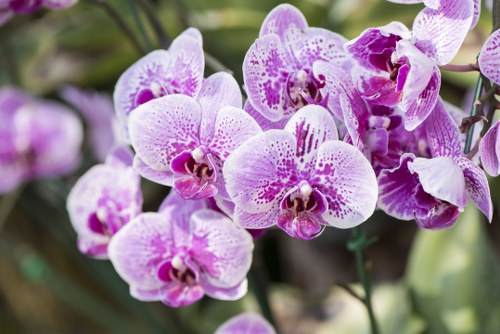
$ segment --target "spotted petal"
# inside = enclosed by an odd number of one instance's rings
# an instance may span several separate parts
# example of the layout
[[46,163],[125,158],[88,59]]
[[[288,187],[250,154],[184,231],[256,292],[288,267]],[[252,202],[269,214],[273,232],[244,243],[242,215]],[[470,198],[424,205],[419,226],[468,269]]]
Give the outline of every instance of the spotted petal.
[[492,221],[493,207],[488,181],[483,171],[478,166],[468,159],[464,157],[459,157],[456,161],[461,168],[464,174],[466,190],[469,196],[479,209],[483,212],[490,222]]
[[499,29],[492,33],[483,46],[480,54],[478,60],[481,71],[487,78],[496,83],[500,85],[500,73],[499,69],[500,65],[500,29]]
[[455,56],[463,42],[471,26],[474,14],[474,5],[473,0],[463,0],[459,1],[453,0],[440,0],[439,8],[433,9],[428,7],[422,10],[415,19],[413,26],[413,33],[416,40],[416,45],[426,54],[434,58],[438,65],[444,65],[450,62]]
[[317,105],[307,105],[294,114],[285,127],[285,130],[293,134],[297,143],[295,151],[297,167],[299,169],[303,179],[307,179],[309,174],[311,173],[315,165],[317,152],[322,143],[331,140],[338,140],[338,134],[337,128],[333,118],[325,108]]
[[289,72],[293,70],[293,61],[287,59],[286,54],[277,35],[271,34],[259,38],[255,41],[247,52],[243,64],[243,75],[248,98],[252,105],[265,117],[273,121],[277,121],[281,119],[288,110],[294,110],[287,100],[285,94],[285,88],[286,82]]
[[[199,146],[199,132],[202,115],[200,106],[193,98],[183,95],[170,95],[149,102],[138,107],[136,112],[131,115],[130,122],[130,136],[132,144],[136,152],[136,159],[140,159],[152,172],[140,174],[147,177],[155,173],[163,173],[165,177],[162,183],[170,185],[171,180],[170,163],[174,157],[186,150],[192,150]],[[157,181],[156,177],[153,181]]]
[[295,157],[296,143],[295,137],[289,132],[282,130],[269,130],[246,141],[227,158],[223,170],[226,181],[226,188],[229,195],[236,205],[251,213],[258,213],[267,211],[281,201],[284,188],[291,188],[297,182],[296,177]]
[[460,156],[461,152],[461,146],[458,128],[452,117],[448,112],[441,98],[439,98],[433,111],[425,121],[424,124],[426,131],[428,143],[433,157],[440,156],[444,156],[453,157]]
[[276,34],[283,41],[285,41],[285,37],[287,30],[293,29],[296,30],[304,30],[309,27],[303,14],[294,6],[287,4],[281,4],[270,11],[262,24],[259,35],[260,37],[271,34]]
[[418,189],[420,182],[417,174],[411,172],[408,167],[408,163],[412,162],[415,158],[414,154],[408,153],[401,156],[399,166],[395,168],[382,170],[378,177],[379,193],[378,207],[389,215],[402,220],[412,220],[417,216],[426,215],[415,202],[415,195]]
[[203,115],[201,129],[202,144],[208,144],[213,137],[215,121],[218,113],[223,107],[230,106],[237,108],[242,108],[242,95],[238,84],[232,76],[224,72],[218,72],[207,78],[203,83],[202,88],[197,99],[201,106]]
[[314,181],[311,181],[311,186],[316,187],[326,198],[328,205],[328,210],[322,216],[329,225],[341,228],[350,228],[359,225],[371,216],[374,211],[377,202],[378,190],[376,178],[374,171],[370,164],[360,151],[353,146],[340,141],[327,141],[320,146],[317,157]]
[[192,232],[192,245],[191,254],[198,264],[204,268],[202,275],[211,286],[226,289],[232,288],[238,285],[246,276],[251,264],[252,258],[253,242],[252,238],[248,232],[234,224],[231,220],[224,215],[215,211],[206,209],[207,210],[199,210],[192,214],[191,218]]
[[163,214],[153,213],[143,213],[122,228],[111,240],[108,250],[110,259],[118,274],[131,286],[142,290],[153,290],[163,287],[165,282],[161,281],[155,273],[164,259],[173,256],[174,246],[173,236],[169,232],[171,226],[176,221],[170,220],[165,211]]
[[411,100],[404,98],[400,105],[401,109],[405,112],[405,117],[404,126],[406,130],[413,131],[429,116],[433,109],[439,96],[439,92],[441,83],[441,75],[439,69],[435,67],[431,78],[426,88],[421,92],[417,98]]

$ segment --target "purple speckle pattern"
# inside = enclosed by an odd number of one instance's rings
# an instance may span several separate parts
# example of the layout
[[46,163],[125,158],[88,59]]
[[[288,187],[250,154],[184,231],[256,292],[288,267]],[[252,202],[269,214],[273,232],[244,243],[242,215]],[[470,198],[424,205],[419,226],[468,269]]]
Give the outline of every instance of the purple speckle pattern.
[[485,75],[489,79],[498,85],[500,82],[500,73],[499,69],[500,65],[500,30],[495,30],[486,41],[481,50],[478,60],[479,66],[481,70],[481,73]]

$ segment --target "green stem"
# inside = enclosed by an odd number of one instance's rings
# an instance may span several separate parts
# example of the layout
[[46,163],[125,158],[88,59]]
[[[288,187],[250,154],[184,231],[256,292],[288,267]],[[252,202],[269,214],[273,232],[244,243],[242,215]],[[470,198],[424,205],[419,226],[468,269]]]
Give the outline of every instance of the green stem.
[[493,32],[500,28],[500,0],[494,0],[493,5],[492,15],[493,23]]
[[259,264],[254,263],[251,270],[248,274],[249,288],[255,295],[257,299],[259,306],[263,315],[273,326],[278,333],[278,328],[271,309],[268,297],[268,290],[266,273],[261,269]]
[[152,28],[155,33],[159,43],[162,48],[168,49],[171,42],[166,32],[157,15],[157,13],[151,4],[150,0],[139,0],[139,5],[147,17]]
[[347,244],[348,249],[355,254],[357,272],[360,282],[365,290],[365,295],[362,299],[368,313],[370,324],[372,334],[378,334],[379,332],[378,327],[371,300],[371,285],[365,259],[364,250],[376,240],[374,239],[367,239],[364,231],[359,227],[357,227],[352,229],[350,237]]
[[147,51],[151,51],[153,48],[152,44],[150,41],[139,14],[139,12],[136,5],[135,0],[128,0],[128,4],[134,20],[137,27],[142,37],[145,42]]
[[111,6],[109,4],[106,0],[85,0],[102,8],[115,23],[116,25],[128,39],[133,46],[136,50],[139,55],[144,55],[145,51],[138,39],[136,37],[132,30],[117,11]]
[[[480,74],[477,81],[475,91],[473,102],[471,110],[470,117],[473,117],[477,115],[478,110],[479,106],[476,102],[480,97],[483,89],[483,78],[481,74]],[[470,152],[472,143],[472,139],[474,131],[474,124],[472,124],[468,131],[465,143],[464,151],[464,155]]]

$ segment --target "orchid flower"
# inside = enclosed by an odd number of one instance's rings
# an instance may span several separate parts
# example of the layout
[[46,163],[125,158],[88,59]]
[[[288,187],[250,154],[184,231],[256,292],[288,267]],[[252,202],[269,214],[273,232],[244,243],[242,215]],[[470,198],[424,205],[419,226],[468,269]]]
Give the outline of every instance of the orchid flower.
[[241,108],[242,102],[241,92],[235,79],[227,73],[219,72],[206,79],[197,100],[186,95],[171,95],[148,102],[138,107],[130,119],[130,137],[136,153],[134,165],[142,176],[155,182],[173,187],[185,199],[200,199],[219,195],[229,200],[225,188],[222,167],[227,156],[245,140],[261,132],[257,123]]
[[446,110],[443,102],[439,99],[433,111],[423,125],[426,131],[428,143],[432,153],[432,159],[417,157],[413,153],[402,154],[400,164],[397,168],[383,170],[378,178],[380,188],[378,207],[390,215],[402,220],[408,220],[415,219],[419,226],[430,229],[439,229],[448,227],[454,224],[466,205],[468,195],[491,222],[492,216],[492,205],[488,183],[483,171],[471,161],[462,155],[457,126],[450,115]]
[[108,259],[108,244],[115,233],[141,212],[143,199],[140,187],[140,177],[132,168],[133,154],[129,149],[118,147],[109,154],[104,164],[97,165],[88,170],[77,182],[72,189],[67,200],[67,207],[72,225],[78,234],[78,249],[84,254],[100,259]]
[[159,213],[143,213],[126,225],[113,237],[109,246],[109,256],[117,272],[130,286],[130,294],[141,301],[160,301],[169,306],[176,307],[189,305],[201,299],[204,294],[220,300],[237,300],[247,293],[246,275],[251,265],[253,245],[251,236],[225,216],[215,211],[205,208],[205,201],[185,201],[174,192],[170,193]]
[[190,28],[175,39],[168,50],[156,50],[141,58],[123,73],[117,82],[113,96],[116,113],[122,125],[124,138],[128,140],[128,119],[131,112],[139,106],[151,100],[172,94],[182,94],[197,98],[200,91],[203,79],[204,65],[204,55],[201,43],[201,34],[194,28]]
[[83,137],[83,130],[79,119],[67,108],[57,103],[35,98],[17,89],[8,87],[0,89],[0,148],[0,193],[9,192],[23,182],[38,178],[59,176],[67,174],[76,168],[80,161],[80,148]]
[[308,105],[299,110],[288,122],[284,130],[270,130],[249,139],[233,152],[227,159],[223,169],[228,193],[235,204],[234,221],[245,228],[261,229],[276,225],[293,237],[303,239],[311,239],[319,235],[325,225],[343,228],[350,228],[363,222],[373,213],[377,197],[377,186],[374,172],[366,158],[354,147],[338,140],[337,130],[332,116],[325,108],[314,105]]
[[320,90],[324,85],[324,78],[317,77],[314,71],[314,63],[319,60],[327,61],[340,66],[346,61],[346,55],[342,47],[346,40],[341,36],[325,29],[308,27],[307,21],[298,9],[288,4],[282,4],[273,9],[267,16],[262,25],[258,39],[252,44],[245,57],[243,65],[243,72],[245,87],[251,106],[266,118],[274,122],[290,118],[292,114],[307,104],[318,104],[326,107],[327,97],[322,95]]
[[443,65],[449,63],[458,51],[472,23],[474,7],[472,0],[457,1],[453,0],[441,0],[437,9],[429,7],[422,10],[416,18],[411,33],[402,23],[392,22],[385,26],[378,28],[370,28],[366,30],[357,38],[346,44],[346,49],[358,63],[358,67],[354,72],[362,97],[372,104],[377,104],[389,107],[399,106],[405,114],[404,126],[407,130],[412,131],[425,120],[432,111],[438,98],[441,79],[438,65]]

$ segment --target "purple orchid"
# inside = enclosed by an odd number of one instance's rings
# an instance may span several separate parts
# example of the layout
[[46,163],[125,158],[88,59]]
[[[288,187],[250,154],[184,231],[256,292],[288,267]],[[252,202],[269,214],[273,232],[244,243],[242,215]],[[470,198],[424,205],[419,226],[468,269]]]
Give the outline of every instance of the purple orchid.
[[408,220],[415,219],[418,225],[423,228],[434,229],[446,228],[454,224],[467,202],[468,195],[476,205],[487,217],[491,222],[492,214],[492,205],[488,183],[483,171],[476,165],[461,154],[461,146],[457,126],[450,115],[446,110],[443,102],[439,99],[433,111],[423,124],[427,135],[427,139],[432,155],[431,159],[418,157],[410,152],[401,156],[400,164],[397,168],[383,170],[378,177],[380,190],[378,207],[390,215],[402,220]]
[[218,328],[214,334],[276,334],[276,332],[266,319],[264,319],[261,315],[251,312],[246,312],[231,318],[225,322]]
[[492,176],[496,176],[500,175],[500,141],[499,136],[500,122],[497,121],[487,132],[480,142],[479,149],[482,165],[485,171]]
[[141,212],[143,199],[140,187],[140,177],[132,168],[133,153],[128,149],[118,147],[108,155],[105,164],[96,165],[87,171],[77,182],[72,189],[67,200],[67,208],[72,224],[78,235],[78,249],[84,254],[100,259],[108,259],[108,244],[115,233]]
[[201,43],[201,35],[197,29],[190,28],[175,39],[168,50],[156,50],[141,58],[122,74],[116,85],[113,98],[117,115],[122,125],[124,138],[128,140],[128,119],[131,112],[139,106],[151,100],[172,94],[182,94],[197,97],[201,89],[204,69],[204,55]]
[[288,122],[284,130],[269,130],[246,141],[229,156],[224,166],[227,191],[235,204],[234,221],[245,228],[261,229],[276,225],[293,237],[303,239],[311,239],[319,235],[325,225],[343,228],[350,228],[363,222],[373,213],[377,198],[377,186],[374,172],[366,158],[353,146],[339,141],[334,119],[325,108],[314,105],[308,105],[299,110]]
[[77,109],[83,116],[89,126],[90,138],[90,144],[93,154],[99,161],[103,162],[110,151],[115,145],[126,144],[121,138],[121,134],[116,116],[115,117],[112,97],[106,94],[93,91],[87,91],[71,86],[67,86],[61,92],[61,97]]
[[175,192],[171,192],[162,206],[163,210],[158,213],[142,213],[118,232],[111,241],[109,248],[110,259],[118,273],[130,286],[131,295],[142,301],[160,301],[169,306],[176,307],[189,305],[201,299],[204,294],[220,300],[237,300],[247,293],[246,275],[251,265],[253,245],[251,236],[244,230],[238,227],[227,217],[215,211],[205,208],[205,201],[186,201],[179,197]]
[[437,9],[429,7],[422,10],[416,18],[411,33],[402,23],[394,22],[379,28],[370,28],[366,30],[356,39],[347,43],[346,48],[357,62],[358,66],[353,72],[362,96],[370,103],[390,107],[399,106],[405,115],[405,128],[409,131],[413,130],[425,120],[432,111],[438,98],[441,79],[438,65],[447,64],[454,57],[462,43],[472,23],[474,7],[472,0],[457,1],[453,0],[441,0]]
[[158,183],[174,187],[181,196],[187,199],[200,199],[219,195],[229,200],[225,188],[222,167],[227,156],[245,140],[262,132],[257,123],[242,108],[242,98],[237,82],[230,74],[219,72],[206,79],[197,100],[185,95],[171,95],[151,101],[140,106],[130,117],[130,138],[136,153],[134,165],[142,176]]
[[13,88],[1,88],[0,93],[0,152],[0,193],[9,192],[23,182],[38,178],[60,176],[70,172],[80,163],[80,148],[83,137],[83,130],[80,121],[70,110],[59,104],[35,98]]
[[243,75],[248,98],[253,108],[266,118],[274,122],[279,121],[284,118],[288,119],[295,112],[305,105],[310,104],[318,104],[326,107],[328,97],[321,94],[320,88],[324,87],[324,78],[317,76],[314,72],[314,63],[319,60],[325,61],[340,66],[346,61],[346,56],[343,46],[346,41],[342,36],[324,29],[308,27],[307,21],[298,9],[288,4],[278,6],[271,11],[263,22],[258,39],[252,44],[245,57],[243,65]]
[[23,15],[30,14],[44,7],[50,9],[55,10],[59,10],[67,8],[76,4],[79,0],[0,0],[0,27],[4,24],[11,18],[15,15]]
[[482,74],[483,74],[489,79],[498,85],[500,85],[500,70],[499,72],[500,64],[500,28],[491,34],[483,46],[480,54],[478,60],[479,66]]

